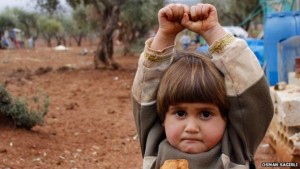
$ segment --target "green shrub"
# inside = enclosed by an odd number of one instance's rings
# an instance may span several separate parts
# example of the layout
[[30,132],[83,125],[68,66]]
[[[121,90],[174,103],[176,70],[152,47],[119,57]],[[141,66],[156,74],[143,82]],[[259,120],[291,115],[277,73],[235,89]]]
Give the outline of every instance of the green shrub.
[[28,103],[29,102],[24,99],[18,98],[13,98],[5,88],[4,85],[0,85],[0,114],[4,115],[8,117],[13,120],[14,124],[19,127],[30,129],[34,126],[37,125],[42,125],[44,121],[44,118],[48,111],[49,101],[49,100],[48,96],[44,96],[43,105],[39,99],[42,95],[37,96],[33,97],[32,101],[30,103],[35,106],[35,109],[31,109]]

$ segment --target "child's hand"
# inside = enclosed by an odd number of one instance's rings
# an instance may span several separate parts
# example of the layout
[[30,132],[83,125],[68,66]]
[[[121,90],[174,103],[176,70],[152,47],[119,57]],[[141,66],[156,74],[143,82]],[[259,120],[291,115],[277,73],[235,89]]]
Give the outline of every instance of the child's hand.
[[159,28],[157,33],[150,47],[153,49],[160,50],[171,45],[174,45],[175,41],[176,35],[180,32],[185,28],[181,23],[183,16],[184,13],[189,13],[189,8],[187,5],[179,4],[170,4],[161,9],[160,10],[158,14]]
[[182,25],[188,29],[203,36],[207,43],[210,45],[216,40],[221,37],[225,35],[226,33],[218,21],[218,17],[216,8],[212,5],[210,4],[206,4],[200,3],[194,6],[191,6],[190,11],[190,13],[185,13],[183,18],[181,22]]
[[171,36],[175,36],[184,29],[184,26],[180,24],[184,13],[189,13],[189,8],[187,5],[179,4],[170,4],[161,9],[160,10],[158,14],[159,28],[158,32],[159,31],[165,35]]

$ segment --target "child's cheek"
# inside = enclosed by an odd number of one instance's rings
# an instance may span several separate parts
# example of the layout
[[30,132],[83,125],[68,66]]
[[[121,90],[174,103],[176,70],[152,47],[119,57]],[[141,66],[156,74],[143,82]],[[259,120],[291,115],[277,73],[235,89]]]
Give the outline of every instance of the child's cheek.
[[172,144],[177,144],[180,140],[181,133],[180,130],[181,132],[180,128],[177,127],[179,126],[171,125],[173,126],[168,126],[166,129],[166,133],[168,141]]

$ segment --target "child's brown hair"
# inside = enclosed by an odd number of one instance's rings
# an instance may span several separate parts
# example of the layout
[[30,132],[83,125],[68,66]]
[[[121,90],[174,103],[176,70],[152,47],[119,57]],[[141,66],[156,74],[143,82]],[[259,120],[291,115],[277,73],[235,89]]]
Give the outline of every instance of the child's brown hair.
[[166,71],[163,75],[159,87],[157,97],[157,102],[158,114],[161,120],[164,121],[166,113],[171,105],[175,105],[181,103],[211,103],[217,105],[223,117],[226,118],[229,105],[226,95],[224,76],[211,61],[209,58],[209,54],[204,53],[198,54],[187,52],[181,52],[176,54],[175,60],[172,64]]

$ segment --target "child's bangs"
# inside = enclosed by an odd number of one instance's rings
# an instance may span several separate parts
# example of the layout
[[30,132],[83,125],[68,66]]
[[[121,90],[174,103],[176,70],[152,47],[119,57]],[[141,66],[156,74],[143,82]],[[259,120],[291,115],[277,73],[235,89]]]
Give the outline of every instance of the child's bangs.
[[170,83],[169,90],[170,94],[165,95],[170,98],[165,98],[169,103],[171,105],[175,105],[179,103],[194,103],[198,102],[205,103],[214,103],[219,105],[221,101],[222,102],[223,98],[218,97],[220,96],[219,92],[224,92],[222,88],[221,84],[216,83],[216,77],[215,77],[210,73],[212,72],[206,72],[205,69],[203,71],[199,71],[200,68],[195,68],[195,70],[188,72],[182,74],[181,78],[177,79],[178,80],[177,84],[175,81]]

